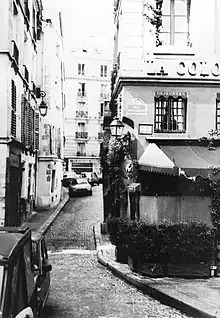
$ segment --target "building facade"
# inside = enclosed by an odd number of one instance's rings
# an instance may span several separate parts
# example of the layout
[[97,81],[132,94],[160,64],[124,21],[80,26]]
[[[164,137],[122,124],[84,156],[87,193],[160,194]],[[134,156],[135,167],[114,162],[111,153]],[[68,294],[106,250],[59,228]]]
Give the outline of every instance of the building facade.
[[48,107],[47,116],[41,117],[40,126],[40,146],[38,156],[37,194],[36,204],[38,209],[44,209],[52,207],[58,204],[62,195],[62,187],[61,182],[63,174],[64,152],[64,120],[65,98],[64,58],[63,28],[62,27],[62,16],[60,12],[55,9],[51,1],[45,1],[43,10],[44,20],[42,30],[42,67],[39,80],[41,84],[40,89],[45,96],[43,99]]
[[32,211],[36,200],[36,170],[37,154],[39,147],[39,112],[38,112],[36,95],[38,64],[37,58],[39,51],[39,44],[41,41],[42,25],[41,21],[42,11],[42,4],[40,0],[34,1],[6,1],[1,1],[0,8],[1,26],[0,39],[1,88],[0,92],[1,96],[1,103],[0,154],[0,225],[19,225],[26,215]]
[[[214,0],[210,1],[208,7],[205,1],[200,1],[199,10],[196,1],[181,0],[145,1],[135,1],[123,0],[115,2],[115,29],[114,62],[117,73],[117,78],[114,86],[113,99],[118,101],[118,116],[127,116],[135,122],[135,132],[144,147],[140,150],[139,157],[146,145],[146,139],[193,139],[206,136],[208,131],[219,127],[218,107],[219,101],[220,60],[220,45],[219,2]],[[161,12],[161,25],[159,32],[154,23],[157,17],[153,10],[158,10],[158,16]],[[210,22],[207,16],[212,17]]]
[[108,109],[110,94],[110,76],[112,65],[111,59],[107,59],[104,54],[92,49],[78,49],[69,53],[66,60],[66,87],[67,103],[65,115],[65,158],[67,171],[75,171],[76,173],[87,172],[93,172],[100,173],[101,169],[100,164],[100,145],[102,141],[103,133],[103,120],[105,109]]
[[[127,0],[114,0],[114,6],[115,18],[114,71],[112,79],[113,89],[111,101],[112,110],[122,119],[126,117],[132,121],[133,125],[125,125],[125,130],[131,131],[138,141],[136,155],[142,170],[148,174],[144,176],[144,180],[157,180],[151,174],[153,172],[165,174],[169,172],[174,173],[175,168],[178,177],[195,178],[199,175],[213,176],[210,167],[217,167],[220,163],[217,157],[218,150],[211,152],[201,145],[200,140],[209,135],[209,131],[219,129],[220,67],[220,25],[219,20],[220,4],[218,0],[205,1],[175,0],[139,0],[135,1]],[[154,216],[158,215],[159,198],[162,202],[163,211],[170,211],[167,216],[185,215],[186,219],[192,217],[191,212],[201,210],[201,215],[197,213],[198,218],[205,220],[210,219],[207,214],[210,199],[193,196],[184,189],[183,194],[178,194],[175,188],[175,196],[168,197],[164,187],[160,199],[157,192],[144,198],[141,204],[141,212],[143,216],[146,211],[146,206],[150,207],[150,213]],[[163,178],[159,182],[160,186],[165,182]],[[146,190],[149,184],[145,184]]]

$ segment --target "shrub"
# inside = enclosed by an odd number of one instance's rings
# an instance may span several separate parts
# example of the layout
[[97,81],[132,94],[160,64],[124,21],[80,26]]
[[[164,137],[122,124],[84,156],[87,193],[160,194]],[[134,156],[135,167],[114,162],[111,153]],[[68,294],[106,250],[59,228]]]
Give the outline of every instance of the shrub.
[[146,262],[175,263],[210,263],[212,260],[214,249],[214,239],[215,233],[210,227],[203,223],[194,221],[186,222],[179,222],[175,223],[167,221],[156,224],[151,224],[141,221],[132,221],[128,219],[116,218],[111,218],[108,222],[108,229],[111,242],[117,247],[127,246],[129,255],[135,260],[148,261]]

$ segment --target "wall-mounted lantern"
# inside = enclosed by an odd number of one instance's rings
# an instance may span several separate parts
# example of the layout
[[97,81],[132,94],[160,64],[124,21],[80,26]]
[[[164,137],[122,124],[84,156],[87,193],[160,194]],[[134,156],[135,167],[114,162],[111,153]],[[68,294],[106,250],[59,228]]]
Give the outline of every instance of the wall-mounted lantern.
[[47,114],[48,107],[44,99],[44,98],[46,95],[47,94],[43,91],[40,91],[40,95],[42,99],[40,104],[39,107],[39,111],[41,116],[45,117]]

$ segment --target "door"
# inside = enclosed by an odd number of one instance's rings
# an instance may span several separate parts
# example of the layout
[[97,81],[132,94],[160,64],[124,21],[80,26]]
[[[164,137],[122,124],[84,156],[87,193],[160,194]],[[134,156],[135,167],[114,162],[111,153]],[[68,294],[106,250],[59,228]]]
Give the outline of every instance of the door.
[[21,216],[19,204],[20,199],[21,187],[21,170],[18,168],[11,166],[9,168],[9,179],[7,196],[6,225],[9,226],[20,226],[21,222]]

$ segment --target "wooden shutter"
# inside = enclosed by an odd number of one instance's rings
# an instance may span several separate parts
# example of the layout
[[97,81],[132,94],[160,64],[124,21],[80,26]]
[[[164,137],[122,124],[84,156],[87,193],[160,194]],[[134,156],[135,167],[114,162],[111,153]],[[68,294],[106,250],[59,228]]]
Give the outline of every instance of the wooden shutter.
[[25,97],[23,96],[22,95],[21,108],[21,141],[25,146],[26,144],[26,123],[27,107],[27,101]]
[[12,79],[11,84],[11,135],[14,137],[16,137],[16,110],[17,96],[16,87],[14,82]]
[[35,144],[34,142],[35,146],[35,150],[39,150],[39,113],[35,112]]

